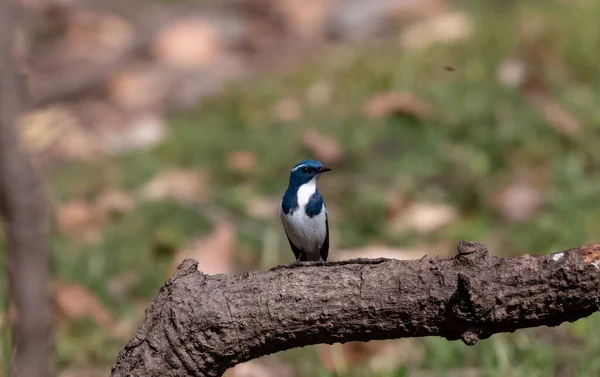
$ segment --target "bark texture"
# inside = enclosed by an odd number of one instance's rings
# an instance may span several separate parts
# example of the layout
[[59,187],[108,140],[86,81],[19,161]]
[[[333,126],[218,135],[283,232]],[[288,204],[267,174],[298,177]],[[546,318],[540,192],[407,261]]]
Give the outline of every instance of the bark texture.
[[0,215],[6,237],[9,292],[11,301],[16,313],[15,319],[11,323],[12,345],[11,376],[16,377],[45,377],[50,375],[52,317],[49,284],[49,255],[46,245],[46,237],[45,226],[46,216],[44,195],[35,172],[27,155],[21,151],[17,134],[17,119],[27,107],[27,93],[22,75],[15,60],[15,48],[14,43],[19,12],[18,2],[7,0],[0,0]]
[[600,309],[600,244],[585,246],[550,255],[503,258],[493,257],[482,243],[461,241],[458,256],[446,259],[428,255],[419,260],[360,259],[316,265],[308,262],[295,267],[283,266],[264,272],[249,272],[238,276],[206,275],[197,270],[197,262],[187,258],[159,291],[135,335],[121,351],[112,370],[112,376],[221,376],[226,369],[244,361],[291,348],[313,344],[409,337],[442,336],[450,340],[460,339],[469,345],[494,334],[528,327],[551,326],[585,317]]

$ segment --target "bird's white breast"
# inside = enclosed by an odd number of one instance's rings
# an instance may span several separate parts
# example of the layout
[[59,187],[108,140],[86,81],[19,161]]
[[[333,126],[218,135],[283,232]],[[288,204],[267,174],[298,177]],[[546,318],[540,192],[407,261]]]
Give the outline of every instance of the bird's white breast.
[[316,189],[316,177],[304,184],[298,189],[297,196],[298,205],[300,209],[304,210],[309,201],[311,196],[315,193]]

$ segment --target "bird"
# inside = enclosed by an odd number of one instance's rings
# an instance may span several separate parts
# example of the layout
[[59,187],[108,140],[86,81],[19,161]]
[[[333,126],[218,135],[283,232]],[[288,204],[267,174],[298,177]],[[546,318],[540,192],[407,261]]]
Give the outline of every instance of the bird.
[[329,237],[328,214],[326,206],[320,193],[317,188],[317,179],[321,174],[332,170],[316,160],[303,160],[294,165],[290,172],[289,183],[280,203],[279,212],[288,241],[296,259],[295,264],[304,261],[316,261],[323,263],[327,260],[329,249]]

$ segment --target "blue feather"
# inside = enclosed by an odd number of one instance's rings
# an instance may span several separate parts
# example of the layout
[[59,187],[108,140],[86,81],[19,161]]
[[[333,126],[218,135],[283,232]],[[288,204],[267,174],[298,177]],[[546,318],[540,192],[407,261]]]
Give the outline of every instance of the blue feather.
[[297,192],[298,188],[294,189],[296,190],[292,190],[288,189],[283,196],[281,205],[283,213],[287,215],[292,213],[296,210],[298,209]]
[[323,206],[323,200],[321,195],[319,191],[317,189],[313,195],[312,194],[305,208],[305,213],[311,218],[321,213]]

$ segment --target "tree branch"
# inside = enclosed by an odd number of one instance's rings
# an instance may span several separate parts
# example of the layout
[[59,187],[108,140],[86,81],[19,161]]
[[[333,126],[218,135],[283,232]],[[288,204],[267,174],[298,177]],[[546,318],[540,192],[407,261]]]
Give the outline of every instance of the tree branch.
[[237,276],[205,275],[197,270],[197,262],[187,258],[159,291],[135,335],[121,351],[112,370],[112,376],[220,376],[226,369],[244,361],[287,349],[314,344],[410,337],[441,336],[449,340],[459,339],[471,345],[496,333],[509,332],[528,327],[551,326],[585,317],[600,309],[600,244],[585,246],[550,255],[501,258],[491,256],[483,243],[461,241],[458,256],[446,259],[428,255],[419,260],[359,259],[318,265],[303,262],[299,267],[281,266],[266,272],[248,272]]

